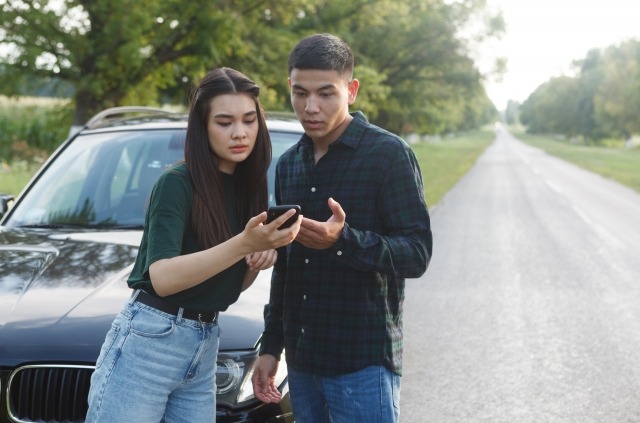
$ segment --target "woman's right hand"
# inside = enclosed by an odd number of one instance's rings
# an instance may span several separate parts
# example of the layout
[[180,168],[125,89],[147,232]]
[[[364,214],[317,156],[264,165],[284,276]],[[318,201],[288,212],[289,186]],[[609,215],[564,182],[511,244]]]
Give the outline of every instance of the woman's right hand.
[[268,224],[264,224],[267,218],[267,213],[263,212],[249,220],[245,227],[243,234],[250,250],[248,254],[253,252],[274,249],[290,244],[296,237],[299,231],[302,220],[302,214],[298,218],[289,228],[277,229],[282,225],[297,212],[293,208]]
[[267,213],[263,212],[249,220],[244,229],[240,234],[222,243],[208,249],[194,253],[158,260],[151,264],[149,268],[150,277],[155,291],[159,296],[167,296],[194,286],[223,271],[231,265],[253,253],[271,250],[290,244],[296,237],[301,226],[302,216],[299,216],[296,222],[288,228],[280,230],[276,229],[297,212],[292,209],[268,224],[263,224],[267,218]]

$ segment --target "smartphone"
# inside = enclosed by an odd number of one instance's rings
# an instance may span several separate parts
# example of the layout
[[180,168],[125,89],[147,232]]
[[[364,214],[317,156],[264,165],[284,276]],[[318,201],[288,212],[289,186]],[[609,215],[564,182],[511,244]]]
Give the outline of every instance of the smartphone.
[[288,228],[297,220],[302,208],[298,205],[279,205],[270,207],[269,206],[267,219],[265,223],[266,224],[270,223],[274,220],[288,211],[288,210],[295,209],[297,212],[282,225],[278,229]]

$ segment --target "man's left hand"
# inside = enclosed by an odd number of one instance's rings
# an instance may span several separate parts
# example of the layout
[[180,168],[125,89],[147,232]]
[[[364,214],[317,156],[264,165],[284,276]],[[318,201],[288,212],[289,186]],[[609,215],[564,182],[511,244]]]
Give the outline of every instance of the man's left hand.
[[327,204],[332,211],[332,216],[325,222],[320,222],[306,218],[303,218],[300,230],[297,235],[295,241],[299,242],[306,247],[316,249],[326,249],[331,247],[339,238],[342,232],[346,219],[346,215],[340,204],[330,197]]

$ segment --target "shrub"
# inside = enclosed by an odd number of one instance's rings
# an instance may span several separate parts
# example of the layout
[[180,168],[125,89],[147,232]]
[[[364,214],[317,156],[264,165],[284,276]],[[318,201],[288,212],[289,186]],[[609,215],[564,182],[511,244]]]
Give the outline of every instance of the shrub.
[[67,138],[72,120],[72,110],[69,102],[65,100],[22,98],[11,98],[1,97],[0,102],[0,161],[12,162],[14,159],[31,161],[35,159],[40,160],[48,155]]

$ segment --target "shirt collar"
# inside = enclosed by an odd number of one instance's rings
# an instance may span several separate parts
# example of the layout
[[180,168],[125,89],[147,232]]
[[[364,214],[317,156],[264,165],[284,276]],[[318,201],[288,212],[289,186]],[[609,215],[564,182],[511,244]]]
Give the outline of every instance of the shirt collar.
[[[343,144],[354,149],[358,147],[360,140],[366,129],[368,122],[366,118],[362,112],[358,111],[350,114],[353,118],[343,133],[330,145]],[[303,146],[307,146],[312,147],[313,142],[309,136],[305,133],[301,138],[297,146],[298,151]]]

